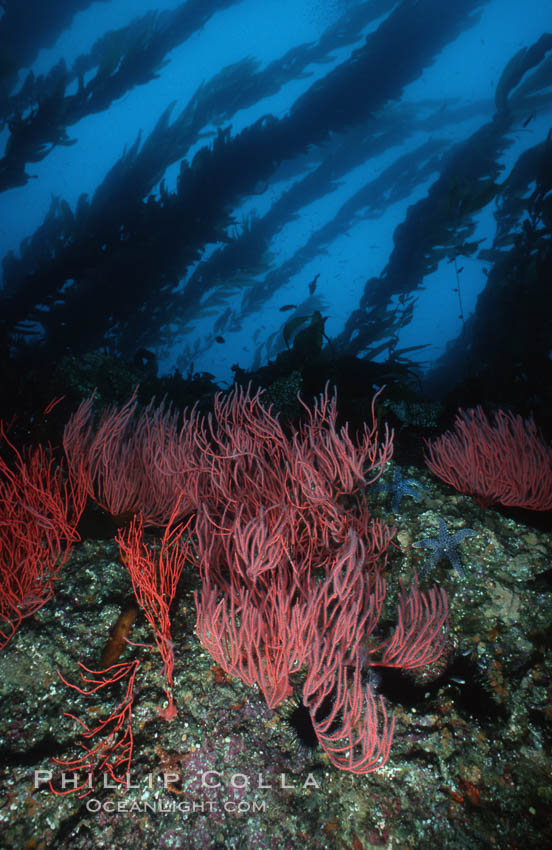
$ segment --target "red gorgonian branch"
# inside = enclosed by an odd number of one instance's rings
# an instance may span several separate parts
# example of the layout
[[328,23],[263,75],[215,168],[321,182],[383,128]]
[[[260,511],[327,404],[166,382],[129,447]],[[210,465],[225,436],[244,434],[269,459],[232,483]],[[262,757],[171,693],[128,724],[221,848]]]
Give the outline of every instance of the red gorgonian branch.
[[196,436],[201,424],[195,408],[180,413],[162,402],[157,406],[153,399],[148,406],[139,411],[136,391],[124,405],[107,407],[96,424],[93,418],[93,395],[81,403],[64,428],[63,443],[70,473],[98,504],[122,523],[138,512],[142,515],[144,525],[167,525],[178,501],[182,518],[199,505],[206,474],[196,443]]
[[[126,681],[124,696],[107,717],[92,728],[74,715],[66,712],[65,715],[76,721],[84,729],[81,747],[85,752],[79,758],[68,760],[54,758],[53,761],[64,769],[61,778],[61,788],[57,788],[51,780],[49,784],[51,791],[59,796],[77,793],[80,798],[87,796],[93,791],[95,776],[99,773],[107,773],[115,784],[127,787],[133,749],[132,710],[134,695],[134,682],[140,662],[136,660],[114,665],[104,670],[92,670],[80,663],[82,683],[91,687],[82,688],[69,682],[59,673],[60,677],[65,684],[85,696],[90,696],[120,681]],[[98,742],[93,746],[88,744],[94,739]]]
[[14,459],[10,465],[0,456],[0,649],[4,648],[16,632],[23,618],[33,615],[52,597],[56,581],[74,543],[80,540],[76,527],[84,508],[87,493],[81,486],[65,482],[63,468],[54,461],[50,447],[25,448],[21,452],[7,439],[3,424],[0,420],[0,437]]
[[137,600],[154,631],[154,638],[164,663],[164,670],[167,680],[166,694],[169,703],[165,709],[157,708],[159,714],[166,720],[172,720],[176,717],[177,711],[173,697],[174,648],[171,637],[170,608],[174,598],[181,573],[188,557],[188,540],[184,535],[190,524],[192,517],[184,524],[176,524],[176,517],[181,513],[178,499],[165,530],[158,552],[156,547],[150,548],[144,543],[142,516],[134,517],[127,531],[120,530],[116,538],[120,548],[122,558],[128,570]]
[[470,495],[485,508],[496,502],[506,506],[541,511],[552,509],[552,450],[539,435],[533,418],[524,420],[518,415],[500,410],[494,413],[492,425],[480,406],[466,411],[459,409],[455,422],[455,429],[426,442],[426,463],[433,473],[462,493]]

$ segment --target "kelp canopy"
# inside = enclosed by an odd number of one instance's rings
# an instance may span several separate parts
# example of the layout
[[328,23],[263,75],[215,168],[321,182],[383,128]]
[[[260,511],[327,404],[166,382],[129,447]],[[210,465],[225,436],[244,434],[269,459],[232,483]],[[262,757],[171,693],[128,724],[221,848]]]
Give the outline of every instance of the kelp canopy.
[[[476,26],[489,0],[463,0],[445,5],[439,0],[370,0],[349,5],[316,41],[297,45],[265,65],[251,44],[251,54],[206,78],[186,103],[160,103],[152,131],[132,139],[91,196],[83,192],[73,206],[56,193],[43,222],[4,258],[0,313],[4,341],[12,356],[38,332],[41,351],[52,358],[68,352],[79,354],[105,347],[126,358],[145,348],[162,355],[179,339],[181,368],[258,316],[256,367],[292,344],[295,336],[327,313],[323,257],[334,240],[347,235],[359,220],[376,222],[393,204],[407,199],[420,184],[428,189],[395,226],[392,249],[382,273],[367,280],[333,340],[319,332],[320,347],[331,344],[331,355],[385,359],[408,368],[409,349],[400,347],[401,332],[411,324],[424,280],[444,262],[454,263],[460,299],[462,260],[475,256],[486,262],[487,283],[470,318],[461,313],[463,331],[432,371],[428,385],[439,391],[468,376],[489,385],[500,375],[530,374],[546,367],[550,343],[550,257],[552,138],[530,135],[513,166],[504,172],[504,157],[535,116],[550,113],[552,76],[552,35],[545,34],[513,55],[496,83],[493,102],[408,101],[404,93],[458,36]],[[40,3],[21,14],[21,4],[5,0],[0,27],[0,43],[14,46],[4,57],[0,91],[0,115],[7,139],[0,165],[0,191],[21,191],[33,177],[33,164],[46,161],[56,147],[78,145],[79,121],[109,109],[132,90],[145,88],[171,65],[171,54],[224,12],[239,14],[237,0],[188,0],[171,10],[142,13],[121,29],[108,31],[70,65],[61,57],[46,76],[16,76],[88,3],[84,0],[56,4],[56,14],[43,23]],[[274,262],[273,243],[289,224],[307,215],[310,205],[330,196],[353,171],[361,169],[358,187],[323,225],[310,228],[302,241],[280,262]],[[316,262],[321,279],[271,326],[260,327],[264,309],[281,287],[310,264]],[[286,112],[259,112],[264,103],[292,85],[300,92]],[[497,225],[492,245],[477,238],[478,216],[486,209],[493,211]],[[396,152],[383,170],[375,171],[369,164],[386,152]],[[467,121],[477,122],[477,129],[464,137],[461,129]],[[200,338],[195,333],[200,320],[213,323]]]

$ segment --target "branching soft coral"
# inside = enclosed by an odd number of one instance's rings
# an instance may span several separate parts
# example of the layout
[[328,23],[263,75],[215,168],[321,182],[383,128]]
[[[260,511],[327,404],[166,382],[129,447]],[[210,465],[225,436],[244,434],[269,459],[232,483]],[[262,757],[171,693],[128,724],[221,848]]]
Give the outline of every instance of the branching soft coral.
[[532,418],[524,420],[518,415],[500,410],[494,414],[492,426],[480,406],[466,411],[459,409],[455,423],[455,431],[445,433],[435,440],[426,442],[426,462],[433,473],[459,491],[472,496],[485,508],[496,502],[506,506],[542,511],[552,509],[552,450],[541,437]]

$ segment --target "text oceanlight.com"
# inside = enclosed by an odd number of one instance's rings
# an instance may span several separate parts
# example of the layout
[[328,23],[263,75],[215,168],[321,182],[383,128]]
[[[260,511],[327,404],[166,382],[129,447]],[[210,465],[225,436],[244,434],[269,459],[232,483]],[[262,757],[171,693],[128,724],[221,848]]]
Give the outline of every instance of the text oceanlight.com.
[[179,812],[183,814],[198,813],[210,813],[222,809],[227,812],[258,812],[267,810],[267,800],[245,800],[237,801],[227,800],[220,805],[211,800],[192,801],[162,801],[158,800],[150,801],[132,801],[123,799],[102,801],[93,797],[87,799],[85,805],[87,810],[92,813],[101,811],[109,813],[140,813],[167,814]]

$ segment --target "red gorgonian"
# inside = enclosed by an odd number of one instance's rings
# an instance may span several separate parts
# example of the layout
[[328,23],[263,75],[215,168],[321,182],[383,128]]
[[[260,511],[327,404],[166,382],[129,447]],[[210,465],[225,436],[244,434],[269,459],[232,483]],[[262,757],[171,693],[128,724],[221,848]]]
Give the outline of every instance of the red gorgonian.
[[455,429],[445,433],[436,439],[426,441],[426,463],[433,473],[462,493],[470,495],[485,508],[497,502],[505,506],[544,511],[552,508],[552,450],[541,437],[532,417],[524,420],[518,415],[500,410],[494,413],[492,425],[481,408],[459,410],[455,421]]

